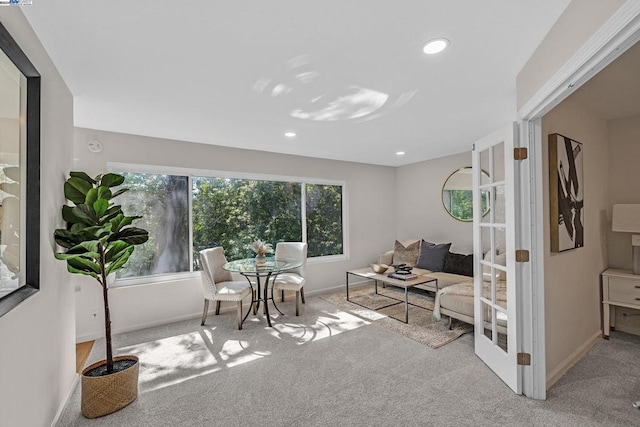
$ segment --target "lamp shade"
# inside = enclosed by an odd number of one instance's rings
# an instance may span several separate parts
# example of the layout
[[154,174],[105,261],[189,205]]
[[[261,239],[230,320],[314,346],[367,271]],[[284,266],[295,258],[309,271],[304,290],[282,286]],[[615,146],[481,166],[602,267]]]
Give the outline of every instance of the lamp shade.
[[621,232],[640,233],[640,204],[617,204],[613,205],[612,224],[612,231],[617,232]]

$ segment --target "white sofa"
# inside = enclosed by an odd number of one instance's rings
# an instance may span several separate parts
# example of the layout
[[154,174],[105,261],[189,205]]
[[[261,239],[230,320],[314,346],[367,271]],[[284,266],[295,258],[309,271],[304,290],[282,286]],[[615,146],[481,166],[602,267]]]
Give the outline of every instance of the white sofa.
[[[433,316],[440,321],[442,315],[449,316],[450,321],[453,318],[467,323],[474,324],[474,278],[470,276],[448,272],[434,272],[414,267],[411,272],[420,275],[427,275],[438,279],[438,290],[435,296]],[[497,298],[501,306],[506,307],[506,293],[504,277],[502,275],[497,283]],[[393,257],[394,251],[390,250],[380,255],[377,263],[389,265],[393,264]],[[498,316],[498,331],[506,334],[506,320]],[[435,284],[430,282],[423,285],[415,286],[435,293]],[[483,291],[489,298],[490,282],[484,282]],[[484,316],[486,321],[491,321],[491,312],[486,312]],[[402,243],[406,246],[417,241],[409,240]]]

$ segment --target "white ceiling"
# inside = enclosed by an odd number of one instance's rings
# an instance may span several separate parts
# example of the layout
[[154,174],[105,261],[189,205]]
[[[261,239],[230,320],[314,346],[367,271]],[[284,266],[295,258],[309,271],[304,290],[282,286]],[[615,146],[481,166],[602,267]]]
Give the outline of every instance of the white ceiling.
[[[347,1],[261,0],[227,1],[91,0],[37,1],[23,10],[75,97],[75,125],[80,127],[332,159],[396,166],[470,150],[472,142],[515,118],[515,77],[570,0],[457,0]],[[423,43],[438,36],[451,40],[449,49],[431,57],[422,53]],[[299,135],[292,140],[282,135],[291,129]],[[406,151],[403,157],[396,156],[395,151]]]

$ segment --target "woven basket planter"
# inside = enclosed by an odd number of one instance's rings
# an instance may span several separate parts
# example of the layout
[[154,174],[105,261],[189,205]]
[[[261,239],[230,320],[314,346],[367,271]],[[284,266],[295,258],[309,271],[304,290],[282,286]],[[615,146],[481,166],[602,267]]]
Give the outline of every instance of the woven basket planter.
[[94,377],[85,376],[85,373],[106,363],[105,359],[89,366],[82,371],[81,388],[81,411],[84,416],[88,418],[95,418],[110,414],[119,410],[127,406],[137,398],[138,390],[138,384],[139,362],[137,356],[128,355],[122,356],[114,357],[114,362],[121,360],[135,360],[135,364],[122,371],[107,375]]

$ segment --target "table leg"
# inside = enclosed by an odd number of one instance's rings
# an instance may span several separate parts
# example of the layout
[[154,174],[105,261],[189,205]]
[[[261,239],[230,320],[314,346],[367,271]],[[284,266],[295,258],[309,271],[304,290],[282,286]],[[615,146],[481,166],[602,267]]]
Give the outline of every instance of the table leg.
[[606,304],[603,304],[603,315],[604,325],[603,338],[605,339],[609,339],[610,329],[610,309],[609,304],[604,303]]
[[346,298],[348,302],[349,300],[349,274],[347,271],[346,276]]
[[405,323],[408,323],[408,287],[405,287]]
[[273,327],[272,326],[268,309],[268,285],[270,274],[266,278],[265,282],[264,291],[264,313],[266,317],[267,321],[269,327]]

